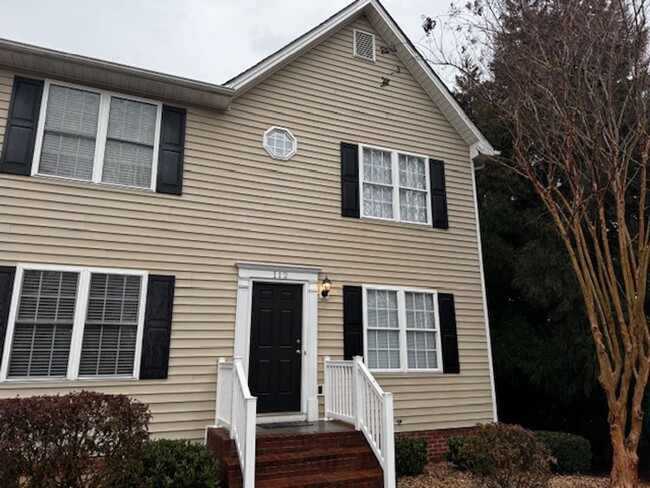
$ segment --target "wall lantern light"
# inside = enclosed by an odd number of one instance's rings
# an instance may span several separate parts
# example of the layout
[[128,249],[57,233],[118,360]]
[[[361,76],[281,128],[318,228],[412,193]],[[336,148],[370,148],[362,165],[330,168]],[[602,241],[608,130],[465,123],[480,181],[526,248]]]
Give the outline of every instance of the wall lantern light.
[[322,280],[321,287],[321,294],[322,298],[328,298],[329,292],[330,292],[332,283],[327,276]]

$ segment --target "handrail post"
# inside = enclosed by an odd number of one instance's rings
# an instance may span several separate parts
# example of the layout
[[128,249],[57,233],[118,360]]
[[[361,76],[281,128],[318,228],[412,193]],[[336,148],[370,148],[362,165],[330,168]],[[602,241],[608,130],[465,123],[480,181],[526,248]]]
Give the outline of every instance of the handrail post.
[[225,358],[220,357],[222,358],[218,358],[217,365],[217,374],[215,407],[215,426],[219,426],[219,417],[221,412],[223,401],[220,397],[219,392],[220,386],[219,388],[221,377],[220,379],[221,374],[222,364],[225,363]]
[[329,361],[331,361],[331,357],[327,356],[324,359],[324,380],[323,391],[324,397],[325,419],[329,418],[328,414],[331,412],[331,402],[332,400],[330,391],[331,385],[331,381],[330,372],[328,366]]
[[230,438],[235,440],[236,430],[238,425],[239,415],[246,413],[242,412],[239,412],[235,406],[235,391],[238,379],[237,374],[237,365],[242,362],[242,358],[236,355],[233,359],[233,370],[231,376],[231,391],[230,395],[231,403],[231,421]]
[[385,468],[384,469],[384,488],[394,488],[396,475],[395,470],[394,434],[393,401],[393,397],[392,393],[383,393],[384,406],[383,427],[382,451],[384,455]]
[[361,397],[363,389],[361,367],[360,363],[364,360],[361,356],[354,356],[354,363],[353,373],[354,381],[354,390],[353,394],[355,413],[355,426],[356,430],[360,430],[363,413],[363,403]]
[[247,419],[246,432],[246,450],[245,457],[246,461],[245,468],[245,472],[243,477],[244,481],[244,488],[254,488],[255,484],[255,460],[256,422],[254,421],[256,414],[256,397],[255,399],[246,400],[246,412],[245,414]]

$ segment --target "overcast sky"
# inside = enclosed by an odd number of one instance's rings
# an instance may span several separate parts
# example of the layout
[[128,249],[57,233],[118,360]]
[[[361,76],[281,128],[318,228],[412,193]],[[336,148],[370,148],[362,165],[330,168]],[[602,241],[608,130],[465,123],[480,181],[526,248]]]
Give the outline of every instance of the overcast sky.
[[[348,4],[351,0],[46,0],[0,0],[0,37],[64,51],[93,57],[214,83],[223,83],[315,26]],[[414,43],[422,41],[421,14],[438,15],[446,12],[450,2],[446,0],[383,0],[383,4]]]

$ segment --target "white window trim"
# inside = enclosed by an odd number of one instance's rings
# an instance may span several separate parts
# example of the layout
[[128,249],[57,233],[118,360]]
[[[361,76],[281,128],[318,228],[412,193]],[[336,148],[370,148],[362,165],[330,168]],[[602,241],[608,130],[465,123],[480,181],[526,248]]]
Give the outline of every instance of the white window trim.
[[[117,188],[145,191],[155,191],[157,178],[159,149],[162,118],[162,103],[153,100],[95,88],[50,79],[46,79],[44,84],[31,171],[31,175],[48,178],[86,183],[98,184]],[[45,122],[50,88],[51,84],[100,94],[100,105],[99,110],[92,178],[88,180],[39,173],[42,147],[45,128]],[[149,188],[138,187],[113,183],[102,182],[105,148],[107,140],[108,122],[111,97],[115,97],[150,104],[156,106],[156,123],[155,127],[151,179]]]
[[[2,359],[0,367],[0,382],[14,382],[18,383],[35,382],[57,382],[73,380],[90,380],[94,381],[113,380],[126,380],[139,379],[148,279],[148,271],[105,268],[84,267],[19,263],[16,267],[16,271]],[[67,374],[65,378],[59,377],[29,377],[9,378],[8,373],[10,357],[16,318],[25,270],[72,272],[79,273],[76,301]],[[105,274],[132,275],[141,277],[141,286],[133,374],[129,375],[107,375],[79,376],[79,368],[84,328],[89,297],[90,277],[92,273]]]
[[[353,29],[353,56],[358,59],[368,62],[376,63],[376,38],[374,34],[369,32],[358,29]],[[373,56],[372,60],[368,58],[363,56],[359,56],[357,53],[357,32],[365,34],[372,36]]]
[[[381,285],[372,285],[364,284],[362,287],[362,299],[364,362],[368,365],[368,329],[367,294],[368,290],[397,291],[398,311],[400,356],[400,368],[388,369],[370,369],[376,373],[402,373],[443,373],[441,336],[438,300],[438,292],[434,289],[430,289]],[[405,299],[405,292],[424,293],[433,295],[435,325],[435,329],[430,330],[436,332],[436,344],[437,362],[438,368],[408,368],[406,316]]]
[[[360,215],[362,219],[367,219],[398,223],[403,224],[425,226],[430,227],[432,223],[430,172],[429,158],[425,155],[365,144],[359,144],[359,151],[358,158]],[[364,181],[363,153],[364,149],[373,149],[391,153],[391,185],[378,183],[368,182],[366,183],[393,187],[393,218],[387,218],[365,215],[363,192]],[[400,188],[410,189],[406,187],[400,187],[399,182],[399,154],[416,157],[423,158],[425,162],[425,173],[427,216],[427,222],[415,222],[401,219],[399,200],[399,192]]]
[[[263,147],[266,151],[273,159],[282,160],[288,160],[292,158],[297,152],[298,148],[298,143],[297,139],[289,129],[284,127],[278,126],[272,126],[264,132],[263,137]],[[282,157],[274,154],[270,148],[267,139],[269,134],[274,130],[285,131],[293,142],[293,148],[286,156]]]

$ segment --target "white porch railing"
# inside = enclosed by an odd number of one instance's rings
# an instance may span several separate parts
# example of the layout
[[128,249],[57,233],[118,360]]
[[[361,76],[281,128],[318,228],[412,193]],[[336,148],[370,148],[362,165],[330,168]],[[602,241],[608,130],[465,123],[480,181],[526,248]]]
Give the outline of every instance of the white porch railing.
[[325,406],[325,417],[353,423],[356,429],[362,431],[374,452],[384,472],[384,488],[395,488],[395,467],[393,413],[393,398],[391,393],[384,392],[365,365],[361,357],[355,357],[353,361],[332,360],[326,356],[324,366],[325,380],[324,384]]
[[257,398],[251,395],[243,367],[241,358],[236,357],[231,361],[227,361],[221,357],[218,362],[218,372],[215,425],[229,430],[231,439],[234,439],[240,463],[243,479],[243,488],[255,488],[255,445],[256,423],[256,406]]

